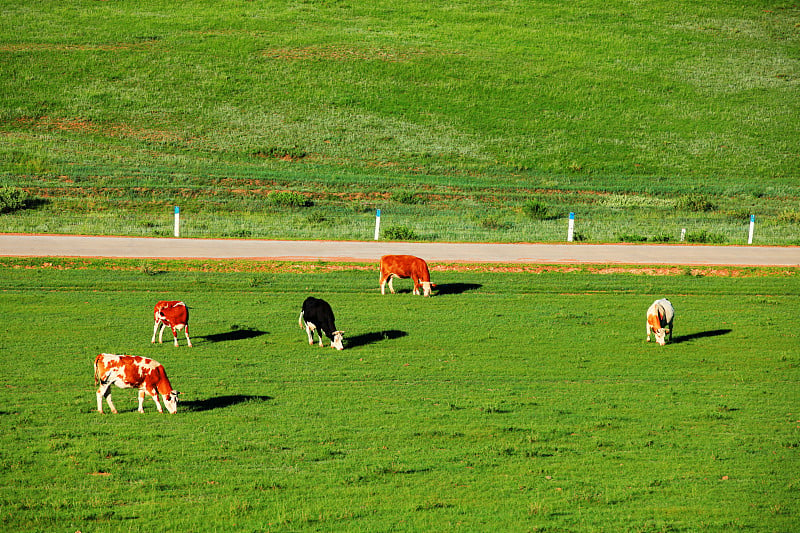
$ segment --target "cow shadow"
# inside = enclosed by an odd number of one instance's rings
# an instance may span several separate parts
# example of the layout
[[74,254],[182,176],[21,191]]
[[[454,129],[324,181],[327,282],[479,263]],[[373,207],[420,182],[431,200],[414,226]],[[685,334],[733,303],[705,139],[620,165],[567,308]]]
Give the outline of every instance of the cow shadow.
[[452,295],[461,294],[465,292],[476,290],[481,288],[483,284],[471,283],[447,283],[445,284],[437,284],[436,289],[439,295]]
[[197,339],[201,339],[205,342],[214,343],[221,342],[238,341],[258,337],[267,334],[268,332],[259,330],[252,328],[243,328],[241,329],[232,329],[231,331],[195,337]]
[[712,330],[695,333],[687,335],[675,336],[671,342],[672,343],[680,343],[687,342],[695,340],[700,339],[725,335],[732,332],[732,329],[718,329],[716,330]]
[[371,344],[385,340],[391,340],[403,337],[408,335],[408,332],[397,330],[385,330],[381,331],[362,334],[351,337],[345,337],[344,342],[348,348],[352,348]]
[[237,395],[226,395],[200,400],[179,401],[179,410],[184,410],[194,412],[199,412],[208,411],[216,409],[221,409],[244,403],[248,403],[265,402],[274,399],[269,396]]

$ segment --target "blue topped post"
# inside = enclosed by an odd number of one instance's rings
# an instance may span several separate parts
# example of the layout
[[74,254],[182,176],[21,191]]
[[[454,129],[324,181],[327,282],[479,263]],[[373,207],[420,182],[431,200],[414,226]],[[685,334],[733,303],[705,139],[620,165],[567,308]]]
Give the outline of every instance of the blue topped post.
[[374,238],[375,241],[379,240],[380,222],[381,210],[377,208],[376,215],[376,220]]
[[180,213],[180,208],[177,206],[175,206],[174,211],[174,235],[175,237],[179,237],[180,231]]
[[574,218],[575,220],[574,212],[570,212],[569,215],[568,232],[567,239],[568,243],[573,241],[574,231]]

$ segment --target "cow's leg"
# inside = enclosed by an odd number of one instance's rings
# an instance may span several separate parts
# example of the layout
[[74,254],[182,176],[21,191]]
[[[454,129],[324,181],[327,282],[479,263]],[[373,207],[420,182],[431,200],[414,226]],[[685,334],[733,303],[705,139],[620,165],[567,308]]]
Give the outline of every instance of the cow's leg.
[[309,346],[314,344],[313,337],[313,329],[311,325],[307,323],[305,327],[309,342]]
[[154,325],[153,335],[152,338],[151,343],[155,343],[156,341],[156,337],[159,324],[159,320],[158,322],[157,319]]
[[171,330],[173,335],[174,342],[174,346],[176,347],[180,346],[179,345],[177,338],[176,328],[175,326],[171,326]]
[[98,410],[101,414],[103,413],[102,406],[102,398],[105,397],[107,403],[112,413],[117,414],[117,411],[112,401],[111,394],[111,388],[112,382],[105,383],[107,384],[102,384],[98,390],[97,394],[98,406]]
[[412,276],[413,286],[413,294],[415,295],[419,295],[420,293],[420,289],[419,278],[415,277]]
[[380,283],[381,294],[384,295],[385,293],[385,288],[387,280],[388,279],[390,279],[391,275],[392,274],[386,275],[385,276],[382,272],[381,276]]
[[393,284],[394,274],[389,274],[388,281],[389,288],[391,293],[394,294],[395,292],[395,290],[393,288]]
[[145,390],[143,389],[139,389],[138,394],[138,412],[140,413],[144,413],[143,405],[145,394]]
[[103,408],[102,404],[104,396],[106,398],[110,408],[112,412],[117,413],[111,401],[111,397],[110,392],[111,383],[102,383],[98,389],[96,394],[97,398],[97,411],[101,414],[103,414]]
[[184,332],[187,342],[188,347],[192,347],[192,345],[191,341],[189,337],[188,329],[188,325],[187,323],[184,327]]
[[145,392],[153,399],[156,405],[158,412],[163,414],[162,407],[158,399],[158,391],[155,389],[147,391],[143,388],[140,392],[139,403],[140,401],[140,412],[143,412],[143,403]]
[[319,347],[323,347],[324,345],[323,336],[322,332],[320,328],[317,328],[316,330],[319,340]]
[[647,342],[651,342],[651,326],[649,322],[649,320],[646,325],[647,341]]
[[388,280],[389,284],[389,290],[391,290],[392,286],[392,277],[391,273],[389,274],[385,274],[381,273],[381,294],[386,294],[386,283]]
[[161,325],[159,332],[159,344],[162,344],[163,342],[163,333],[166,326],[166,324],[162,322]]

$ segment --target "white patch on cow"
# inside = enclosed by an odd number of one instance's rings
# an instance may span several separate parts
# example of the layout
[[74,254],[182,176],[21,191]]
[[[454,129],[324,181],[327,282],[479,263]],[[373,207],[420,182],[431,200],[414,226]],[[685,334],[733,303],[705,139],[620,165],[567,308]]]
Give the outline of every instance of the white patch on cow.
[[423,294],[425,297],[429,297],[431,293],[431,282],[427,281],[428,282],[424,281],[421,282],[423,289]]
[[163,397],[165,406],[170,414],[175,414],[177,411],[178,396],[180,393],[176,391],[171,391],[170,393]]

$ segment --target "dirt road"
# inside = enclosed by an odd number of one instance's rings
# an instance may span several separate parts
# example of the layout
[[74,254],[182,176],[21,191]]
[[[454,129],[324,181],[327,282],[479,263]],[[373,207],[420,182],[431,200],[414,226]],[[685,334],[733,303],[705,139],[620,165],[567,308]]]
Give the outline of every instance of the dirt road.
[[0,256],[47,256],[76,257],[252,259],[268,260],[372,262],[387,253],[416,255],[435,262],[523,263],[558,264],[585,263],[608,264],[759,266],[800,266],[800,247],[726,246],[601,244],[491,244],[469,243],[414,243],[379,241],[295,241],[110,237],[0,234]]

